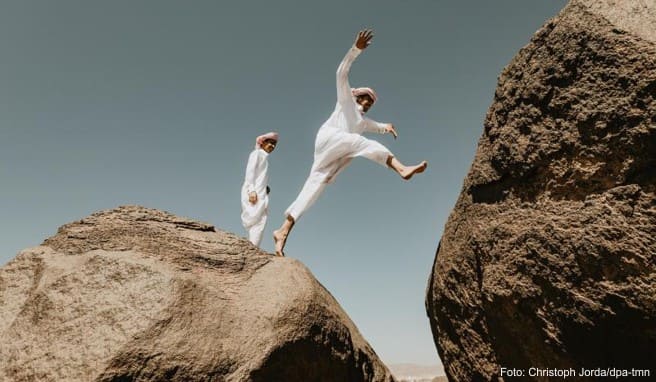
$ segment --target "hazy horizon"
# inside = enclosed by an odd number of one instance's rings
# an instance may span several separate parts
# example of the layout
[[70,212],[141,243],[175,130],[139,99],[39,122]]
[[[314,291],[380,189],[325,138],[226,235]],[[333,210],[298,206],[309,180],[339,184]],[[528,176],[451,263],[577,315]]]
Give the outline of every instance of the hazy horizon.
[[491,102],[499,73],[535,31],[565,5],[565,1],[401,1],[319,2],[283,1],[262,5],[252,2],[198,0],[192,4],[175,1],[7,1],[0,5],[0,49],[4,54],[0,66],[0,211],[2,215],[0,265],[4,265],[22,249],[40,244],[62,225],[101,210],[128,204],[138,204],[214,224],[217,228],[247,236],[240,223],[239,193],[248,156],[257,135],[272,130],[280,132],[279,147],[269,157],[271,200],[262,249],[273,252],[271,232],[282,223],[283,212],[298,194],[311,166],[315,134],[335,106],[335,70],[360,29],[371,26],[375,34],[372,45],[352,64],[351,85],[375,87],[380,99],[368,114],[375,120],[394,123],[400,137],[367,135],[387,146],[404,162],[430,161],[427,172],[406,183],[389,170],[362,158],[354,160],[296,225],[286,249],[287,255],[303,262],[340,303],[384,362],[389,364],[410,363],[428,365],[439,363],[424,306],[425,289],[442,229],[460,191],[481,134],[484,116]]

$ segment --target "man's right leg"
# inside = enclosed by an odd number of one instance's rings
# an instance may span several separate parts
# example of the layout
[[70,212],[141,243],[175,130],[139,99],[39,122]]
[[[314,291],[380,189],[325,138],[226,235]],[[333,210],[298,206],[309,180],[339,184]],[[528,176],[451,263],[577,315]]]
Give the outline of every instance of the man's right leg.
[[286,218],[281,227],[273,233],[276,252],[277,255],[284,256],[284,248],[287,238],[291,231],[295,223],[300,217],[318,198],[326,187],[326,183],[322,174],[311,171],[311,172],[302,189],[296,199],[285,212]]
[[295,219],[291,215],[287,215],[285,220],[282,225],[279,229],[274,231],[273,234],[275,248],[275,252],[277,256],[284,256],[284,247],[286,243],[287,238],[291,231],[295,223]]

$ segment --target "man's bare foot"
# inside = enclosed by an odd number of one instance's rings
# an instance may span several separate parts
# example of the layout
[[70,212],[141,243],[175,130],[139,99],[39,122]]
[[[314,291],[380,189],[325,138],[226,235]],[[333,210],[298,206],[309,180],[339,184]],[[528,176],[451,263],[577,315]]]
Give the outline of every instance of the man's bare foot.
[[285,256],[283,252],[287,236],[278,230],[275,230],[273,233],[276,255],[279,256],[283,257]]
[[409,166],[402,170],[400,174],[403,179],[405,180],[409,180],[415,174],[424,172],[428,165],[427,161],[423,161],[419,164],[414,166]]

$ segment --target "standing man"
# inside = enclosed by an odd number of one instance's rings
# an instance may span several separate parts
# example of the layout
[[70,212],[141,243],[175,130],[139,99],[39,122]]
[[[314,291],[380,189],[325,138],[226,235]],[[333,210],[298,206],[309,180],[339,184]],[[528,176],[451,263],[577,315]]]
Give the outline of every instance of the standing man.
[[332,183],[337,175],[356,157],[364,157],[396,171],[403,179],[408,180],[415,174],[423,172],[427,166],[426,160],[414,166],[405,166],[384,146],[376,141],[365,138],[360,134],[367,132],[373,132],[382,134],[389,133],[396,139],[397,133],[393,125],[374,121],[363,116],[377,100],[377,94],[370,88],[351,88],[348,79],[349,70],[354,60],[371,42],[373,34],[369,29],[358,32],[355,42],[338,67],[336,75],[337,89],[337,103],[332,114],[319,130],[315,142],[314,161],[309,175],[299,195],[286,211],[286,218],[281,227],[274,232],[274,241],[277,255],[282,256],[287,238],[296,221],[318,198],[328,183]]
[[256,143],[255,148],[249,156],[244,181],[241,192],[241,200],[242,210],[241,217],[243,226],[249,232],[249,239],[254,245],[259,246],[266,223],[268,211],[268,195],[269,191],[268,182],[268,155],[275,149],[278,139],[278,133],[274,132],[269,133],[256,137]]

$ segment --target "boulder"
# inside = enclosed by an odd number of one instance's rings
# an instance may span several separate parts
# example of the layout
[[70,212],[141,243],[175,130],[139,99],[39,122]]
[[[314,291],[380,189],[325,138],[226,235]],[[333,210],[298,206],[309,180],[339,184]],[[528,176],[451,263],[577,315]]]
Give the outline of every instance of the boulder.
[[[472,165],[440,241],[427,290],[426,307],[438,352],[450,381],[484,381],[501,379],[501,367],[522,369],[527,373],[531,367],[546,369],[616,368],[656,370],[656,231],[656,2],[641,0],[572,0],[555,18],[547,22],[501,73]],[[528,380],[553,380],[546,376],[534,376]]]
[[175,216],[166,212],[135,206],[127,206],[98,213],[64,226],[40,246],[23,251],[0,270],[0,380],[17,381],[346,381],[394,381],[392,376],[333,297],[300,262],[290,258],[275,257],[263,252],[244,239],[229,233],[215,230],[213,226]]

